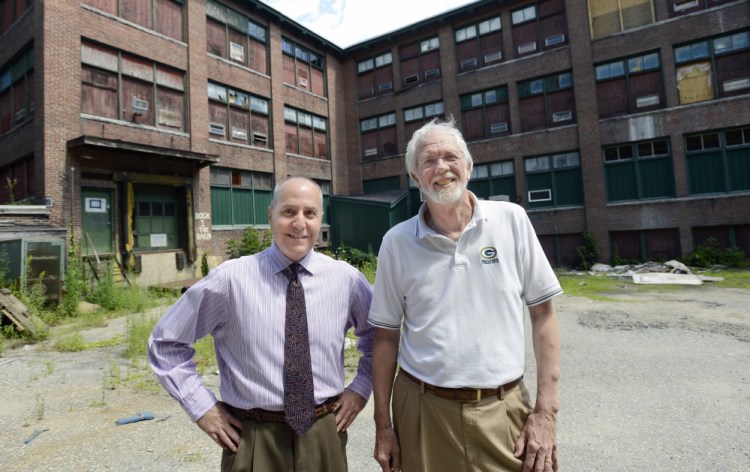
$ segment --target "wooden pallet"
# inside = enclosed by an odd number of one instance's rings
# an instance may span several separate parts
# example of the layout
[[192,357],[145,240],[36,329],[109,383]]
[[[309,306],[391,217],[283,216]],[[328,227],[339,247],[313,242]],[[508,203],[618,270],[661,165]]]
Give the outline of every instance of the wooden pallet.
[[13,295],[10,289],[4,288],[0,290],[0,313],[12,321],[19,331],[27,331],[36,337],[38,334],[38,327],[44,326],[44,323],[37,317],[29,312],[25,305]]

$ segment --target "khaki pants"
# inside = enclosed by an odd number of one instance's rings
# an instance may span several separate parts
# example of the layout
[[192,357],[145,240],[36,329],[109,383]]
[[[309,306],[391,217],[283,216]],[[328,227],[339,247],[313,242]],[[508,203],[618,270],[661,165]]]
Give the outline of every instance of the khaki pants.
[[394,427],[399,437],[401,453],[401,464],[403,472],[492,472],[521,471],[522,461],[513,456],[516,441],[531,409],[529,393],[522,381],[519,385],[505,393],[503,401],[496,397],[483,399],[479,402],[461,402],[440,398],[429,392],[422,392],[419,385],[399,373],[394,385],[393,402]]
[[251,419],[243,419],[243,428],[237,454],[225,449],[223,453],[221,467],[221,472],[322,472],[347,472],[346,447],[348,437],[346,432],[338,433],[336,429],[335,414],[331,413],[317,419],[307,433],[300,439],[286,423],[262,422]]

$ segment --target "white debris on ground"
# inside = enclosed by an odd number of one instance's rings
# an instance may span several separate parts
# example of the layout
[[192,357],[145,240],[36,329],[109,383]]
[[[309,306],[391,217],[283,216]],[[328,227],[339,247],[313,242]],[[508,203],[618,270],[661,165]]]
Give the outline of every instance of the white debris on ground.
[[[594,264],[587,273],[590,275],[599,275],[615,277],[632,278],[633,282],[637,284],[671,284],[700,285],[704,282],[711,282],[722,281],[723,277],[711,277],[693,273],[690,268],[678,261],[671,260],[663,263],[657,262],[648,262],[643,264],[610,266],[610,265],[599,263]],[[582,276],[585,273],[579,272],[573,272]]]

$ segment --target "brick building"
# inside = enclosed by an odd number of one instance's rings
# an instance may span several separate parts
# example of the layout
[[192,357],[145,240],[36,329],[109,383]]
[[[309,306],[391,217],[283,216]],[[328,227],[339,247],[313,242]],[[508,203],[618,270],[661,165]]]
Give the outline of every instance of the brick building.
[[[305,175],[319,182],[327,196],[360,195],[409,188],[412,213],[420,199],[404,171],[403,154],[411,131],[433,116],[454,116],[468,140],[476,164],[470,188],[481,198],[509,199],[526,207],[551,260],[558,265],[572,265],[583,231],[592,233],[606,259],[669,259],[689,252],[708,237],[750,253],[750,6],[747,1],[690,0],[480,1],[342,50],[260,2],[232,0],[0,0],[0,203],[25,201],[47,207],[47,225],[72,231],[86,257],[114,257],[135,270],[142,285],[198,277],[200,255],[207,254],[214,263],[224,256],[226,240],[239,237],[248,224],[267,229],[266,210],[274,183],[288,175]],[[338,223],[326,221],[322,239],[328,239]]]

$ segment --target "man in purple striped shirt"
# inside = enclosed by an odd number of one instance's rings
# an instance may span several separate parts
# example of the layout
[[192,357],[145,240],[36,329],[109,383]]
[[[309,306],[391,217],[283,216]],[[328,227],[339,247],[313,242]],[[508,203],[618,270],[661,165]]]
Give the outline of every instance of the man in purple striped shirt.
[[[149,362],[163,385],[201,429],[223,448],[222,471],[253,470],[293,471],[304,470],[346,471],[346,430],[363,408],[372,390],[371,369],[373,329],[366,321],[373,291],[363,274],[351,266],[314,251],[322,220],[322,194],[318,184],[306,178],[291,178],[276,187],[268,212],[274,244],[264,252],[224,262],[187,291],[165,314],[156,325],[149,340]],[[304,289],[313,377],[316,417],[310,430],[300,437],[284,422],[284,394],[283,379],[287,267],[294,262],[300,263],[299,279]],[[209,334],[213,336],[221,379],[221,402],[202,383],[194,365],[192,343]],[[354,328],[361,356],[356,376],[348,387],[344,388],[344,337],[350,328]]]

